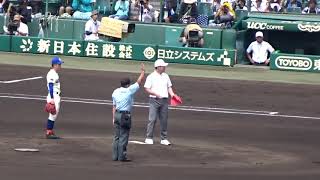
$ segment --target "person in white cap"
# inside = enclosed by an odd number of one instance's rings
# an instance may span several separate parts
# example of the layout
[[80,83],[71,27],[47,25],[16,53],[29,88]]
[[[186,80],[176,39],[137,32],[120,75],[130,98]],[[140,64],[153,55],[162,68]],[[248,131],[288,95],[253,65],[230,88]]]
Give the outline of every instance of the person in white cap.
[[172,84],[168,74],[165,73],[165,70],[168,63],[166,63],[161,59],[157,59],[154,64],[155,69],[153,73],[149,74],[147,78],[144,86],[146,91],[149,95],[149,119],[147,127],[147,132],[145,142],[147,144],[153,144],[153,137],[154,129],[156,121],[159,116],[160,124],[160,135],[161,139],[160,144],[165,145],[171,145],[170,141],[167,138],[167,131],[168,109],[168,95],[170,94],[171,98],[177,96],[174,92],[172,88]]
[[[251,64],[256,65],[268,65],[270,60],[268,57],[268,53],[272,53],[274,50],[274,48],[267,42],[263,40],[263,34],[261,31],[257,31],[255,37],[256,37],[256,41],[252,42],[247,49],[247,56],[251,63]],[[251,55],[252,52],[252,57]]]
[[87,23],[85,25],[85,40],[88,41],[92,41],[99,40],[99,36],[98,31],[100,24],[101,24],[99,20],[98,22],[98,11],[94,10],[91,14],[91,19],[87,21]]

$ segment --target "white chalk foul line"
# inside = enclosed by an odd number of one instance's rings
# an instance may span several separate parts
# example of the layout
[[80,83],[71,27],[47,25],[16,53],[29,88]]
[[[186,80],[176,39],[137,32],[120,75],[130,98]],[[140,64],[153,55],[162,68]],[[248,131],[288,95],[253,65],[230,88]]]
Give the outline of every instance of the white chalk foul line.
[[[258,116],[279,117],[290,118],[307,119],[320,120],[320,117],[304,116],[293,115],[289,115],[279,114],[278,112],[264,111],[261,112],[269,112],[267,113],[262,113],[254,111],[249,111],[245,112],[241,110],[242,111],[221,110],[208,109],[207,107],[188,108],[180,107],[179,106],[175,107],[170,106],[169,109],[176,110],[188,111],[201,112],[221,113],[228,114],[250,115]],[[102,100],[96,101],[90,100],[90,101],[79,98],[77,98],[63,97],[62,101],[64,102],[75,103],[92,104],[99,105],[112,105],[112,102],[109,100]],[[46,96],[43,96],[29,95],[29,97],[25,96],[17,95],[19,96],[9,95],[2,95],[7,93],[0,93],[0,98],[20,99],[27,100],[34,100],[45,101]],[[145,103],[143,104],[136,104],[133,106],[138,107],[150,107]],[[220,108],[218,109],[222,109],[224,108]]]
[[22,82],[23,81],[27,81],[39,79],[44,78],[41,76],[36,76],[38,77],[27,78],[15,80],[5,81],[0,81],[0,83],[8,84],[13,83]]
[[[278,114],[278,112],[268,111],[258,111],[254,110],[238,109],[223,108],[213,107],[209,107],[191,106],[178,106],[179,109],[183,108],[186,109],[191,109],[210,110],[216,110],[241,112],[261,113],[268,114]],[[87,101],[92,102],[112,103],[112,101],[110,100],[95,99],[79,98],[67,97],[63,97],[64,100],[68,100],[76,102],[80,100],[81,101]],[[2,93],[0,93],[0,95],[16,96],[31,97],[46,97],[44,96],[35,95],[23,94],[3,93]],[[137,107],[147,107],[150,105],[147,103],[134,102]]]

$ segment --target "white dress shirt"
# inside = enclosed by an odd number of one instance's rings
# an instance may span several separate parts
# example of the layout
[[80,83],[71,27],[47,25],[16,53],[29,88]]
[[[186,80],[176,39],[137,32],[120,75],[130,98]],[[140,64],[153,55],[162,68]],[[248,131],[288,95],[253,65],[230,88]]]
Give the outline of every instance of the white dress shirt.
[[268,42],[262,41],[262,43],[257,43],[259,42],[255,41],[251,43],[247,49],[247,53],[251,53],[252,51],[252,60],[258,63],[262,63],[266,61],[267,60],[268,52],[272,53],[274,50],[274,49]]
[[[168,87],[169,89],[172,85],[171,81],[168,75],[169,74],[164,73],[160,74],[156,71],[147,76],[146,81],[144,87],[150,89],[157,94],[158,94],[163,98],[168,98]],[[154,98],[157,96],[151,95],[149,96]]]

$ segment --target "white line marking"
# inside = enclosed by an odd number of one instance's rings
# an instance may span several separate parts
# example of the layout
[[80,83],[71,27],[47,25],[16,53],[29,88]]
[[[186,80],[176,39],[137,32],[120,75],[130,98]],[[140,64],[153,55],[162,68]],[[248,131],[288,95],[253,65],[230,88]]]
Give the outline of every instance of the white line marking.
[[[246,112],[242,110],[235,110],[237,111],[229,110],[218,110],[210,109],[207,107],[203,107],[189,108],[192,107],[196,107],[194,106],[189,106],[191,107],[186,108],[182,107],[174,107],[170,106],[169,109],[176,110],[188,111],[201,112],[220,113],[229,114],[250,115],[260,116],[277,117],[292,118],[307,119],[320,120],[320,117],[304,116],[279,114],[278,112],[260,111],[248,111]],[[64,102],[75,103],[92,104],[99,105],[112,105],[112,102],[108,100],[88,101],[85,99],[77,98],[63,97],[62,101]],[[27,100],[35,100],[46,101],[45,96],[28,95],[30,97],[24,96],[5,95],[1,95],[0,98],[20,99]],[[136,107],[150,107],[145,103],[142,103],[138,104],[133,105]],[[262,112],[269,112],[267,113],[260,113]],[[5,93],[0,93],[1,94],[7,94]],[[224,109],[222,108],[217,108],[220,109]]]
[[137,141],[129,141],[129,143],[136,144],[147,144],[145,142]]
[[17,151],[24,152],[39,152],[39,149],[27,148],[16,148],[13,150]]
[[15,80],[5,81],[0,81],[0,83],[8,84],[13,83],[22,82],[23,81],[27,81],[39,79],[44,78],[41,76],[36,77],[28,78]]
[[[277,114],[279,112],[264,111],[248,110],[244,109],[240,109],[222,108],[206,107],[192,106],[179,106],[178,108],[194,109],[211,110],[235,111],[240,112],[245,112],[260,113],[271,114],[275,113]],[[98,102],[111,103],[113,102],[110,100],[93,99],[79,98],[67,97],[63,97],[63,99],[70,100],[90,101]],[[31,97],[46,97],[44,96],[35,95],[21,94],[3,93],[0,93],[0,95],[16,96]],[[147,107],[150,105],[147,103],[143,103],[135,102],[135,105],[138,107]]]

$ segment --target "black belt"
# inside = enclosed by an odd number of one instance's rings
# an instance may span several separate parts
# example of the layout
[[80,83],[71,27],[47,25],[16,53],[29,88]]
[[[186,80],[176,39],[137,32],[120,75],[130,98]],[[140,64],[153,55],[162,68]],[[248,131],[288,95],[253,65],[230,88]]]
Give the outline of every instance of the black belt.
[[124,111],[116,110],[116,112],[120,113],[129,114],[132,112],[128,111]]
[[157,100],[164,99],[164,100],[169,98],[162,98],[154,97],[150,97]]

